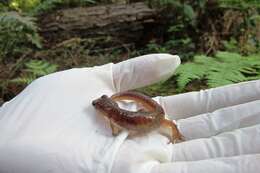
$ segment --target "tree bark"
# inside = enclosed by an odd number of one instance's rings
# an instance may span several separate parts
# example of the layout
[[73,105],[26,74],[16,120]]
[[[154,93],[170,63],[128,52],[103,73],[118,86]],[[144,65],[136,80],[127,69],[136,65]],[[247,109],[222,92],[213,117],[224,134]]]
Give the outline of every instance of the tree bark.
[[116,46],[124,44],[135,44],[149,41],[150,37],[158,30],[159,23],[157,18],[159,13],[154,9],[149,8],[145,3],[139,2],[138,3],[126,4],[115,4],[81,8],[65,9],[59,10],[51,14],[47,14],[39,17],[40,32],[49,45],[54,45],[68,39],[77,37],[84,38],[107,40],[108,42],[99,43],[102,47],[106,47]]

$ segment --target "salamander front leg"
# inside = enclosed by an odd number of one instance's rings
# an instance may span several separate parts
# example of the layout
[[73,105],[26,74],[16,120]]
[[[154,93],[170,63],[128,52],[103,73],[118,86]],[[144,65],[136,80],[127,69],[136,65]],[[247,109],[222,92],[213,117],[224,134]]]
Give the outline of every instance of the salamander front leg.
[[118,127],[110,120],[110,126],[112,131],[112,135],[115,136],[117,136],[121,131],[122,130]]

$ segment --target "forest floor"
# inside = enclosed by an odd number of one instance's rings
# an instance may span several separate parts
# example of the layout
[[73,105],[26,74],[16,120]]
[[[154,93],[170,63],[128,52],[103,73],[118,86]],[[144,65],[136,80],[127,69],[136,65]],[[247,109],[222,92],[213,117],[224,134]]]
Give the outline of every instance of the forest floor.
[[[19,0],[15,9],[8,4],[0,4],[0,41],[0,103],[12,99],[36,78],[57,71],[78,67],[88,67],[105,64],[111,62],[115,63],[149,53],[162,53],[179,54],[183,64],[176,75],[167,80],[138,90],[152,96],[162,95],[162,96],[203,89],[260,78],[260,6],[253,2],[237,1],[231,4],[225,1],[211,1],[203,0],[199,3],[194,1],[175,1],[171,4],[163,4],[164,1],[157,1],[151,6],[146,6],[143,0],[140,5],[112,5],[109,9],[118,8],[117,12],[105,10],[107,14],[103,14],[105,8],[101,2],[92,8],[78,6],[76,2],[72,6],[69,0],[65,5],[57,1],[48,0],[34,6],[26,7]],[[115,23],[98,24],[93,20],[90,26],[86,16],[91,13],[93,15],[99,15],[101,22],[104,18]],[[116,23],[118,21],[122,21],[122,15],[125,11],[123,7],[131,11],[126,16],[127,23]],[[130,16],[143,10],[143,14],[135,21],[136,17]],[[42,12],[33,16],[28,12],[37,10]],[[99,29],[86,27],[100,25]],[[219,64],[229,68],[218,68]],[[103,32],[108,34],[99,36]],[[63,14],[68,17],[59,17]],[[226,51],[222,54],[218,51]],[[158,14],[154,11],[159,9]]]

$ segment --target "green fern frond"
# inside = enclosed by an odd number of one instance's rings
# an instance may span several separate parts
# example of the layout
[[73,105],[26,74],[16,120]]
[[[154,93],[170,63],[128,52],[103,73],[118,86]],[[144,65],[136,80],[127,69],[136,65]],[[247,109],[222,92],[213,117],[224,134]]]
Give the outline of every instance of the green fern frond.
[[194,62],[184,64],[179,67],[176,72],[178,89],[183,90],[187,85],[190,82],[197,79],[201,80],[206,79],[208,87],[216,87],[229,84],[250,80],[256,79],[260,79],[260,54],[253,55],[246,57],[244,57],[236,53],[226,52],[218,52],[214,58],[201,55],[201,56],[194,56]]
[[202,79],[206,73],[206,70],[203,65],[199,64],[187,63],[188,64],[181,65],[176,71],[176,75],[179,75],[178,79],[177,77],[178,90],[183,90],[187,84],[193,80],[198,79]]
[[16,53],[20,53],[31,48],[33,46],[37,46],[35,47],[41,48],[41,40],[39,35],[37,32],[37,26],[35,23],[35,19],[31,17],[25,16],[22,15],[16,12],[3,12],[5,13],[0,13],[0,57],[9,57],[15,55]]
[[26,68],[27,67],[26,71],[31,73],[37,76],[41,76],[49,74],[55,72],[57,69],[57,65],[51,64],[49,62],[40,60],[32,60],[25,64]]
[[239,60],[237,59],[241,59],[242,56],[240,54],[231,52],[226,52],[220,51],[216,53],[215,57],[219,60],[225,62],[233,62]]
[[44,12],[47,12],[55,8],[60,4],[62,3],[62,0],[46,0],[44,1],[34,8],[32,12],[34,14],[32,15],[40,14]]
[[260,69],[260,60],[259,62],[260,56],[260,52],[259,54],[255,54],[248,56],[249,61],[247,61],[247,63],[255,67],[256,68]]
[[1,24],[5,24],[5,27],[14,26],[18,26],[28,28],[30,30],[37,31],[37,26],[35,24],[35,18],[28,16],[23,16],[18,13],[13,11],[8,11],[10,12],[5,12],[0,14],[0,22]]
[[259,74],[255,76],[251,76],[246,79],[250,80],[256,80],[260,79],[260,74]]
[[210,57],[203,55],[196,55],[194,58],[194,62],[198,64],[212,65],[210,64],[215,63],[217,62],[211,57]]
[[207,75],[207,83],[209,87],[216,87],[229,84],[245,81],[247,80],[247,79],[241,72],[234,68],[230,68],[227,64],[221,64],[224,65],[220,68],[211,67],[209,70],[209,72]]
[[26,75],[21,75],[21,76],[11,80],[11,82],[18,84],[24,85],[28,85],[29,84],[37,78],[35,75],[31,74],[24,74]]
[[53,64],[50,64],[49,62],[41,60],[30,60],[29,62],[25,63],[25,67],[26,67],[23,71],[23,72],[19,77],[12,80],[10,81],[19,84],[28,84],[30,83],[37,78],[41,76],[43,76],[54,72],[57,71],[57,65]]
[[260,8],[260,5],[258,0],[219,0],[216,2],[218,2],[220,7],[225,8],[233,8],[238,9],[245,10],[249,8]]

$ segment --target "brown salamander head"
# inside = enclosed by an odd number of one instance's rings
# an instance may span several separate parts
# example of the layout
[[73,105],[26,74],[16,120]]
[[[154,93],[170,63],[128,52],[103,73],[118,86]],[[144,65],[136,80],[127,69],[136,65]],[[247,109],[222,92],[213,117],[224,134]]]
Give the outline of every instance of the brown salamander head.
[[92,105],[105,116],[107,117],[111,117],[111,115],[113,111],[113,109],[118,108],[118,104],[115,102],[110,98],[106,95],[102,95],[101,97],[97,99],[92,101]]

